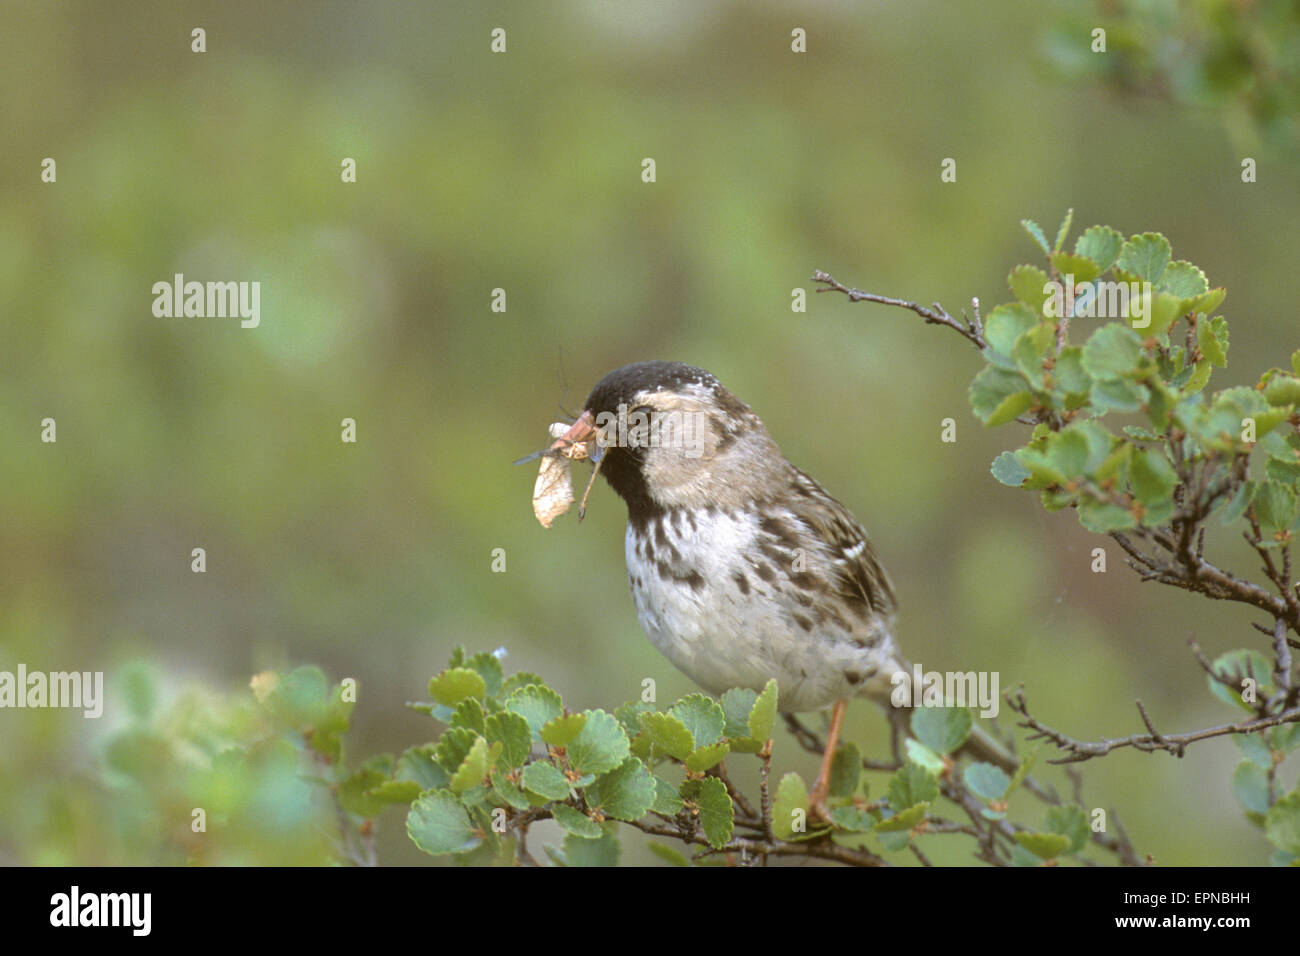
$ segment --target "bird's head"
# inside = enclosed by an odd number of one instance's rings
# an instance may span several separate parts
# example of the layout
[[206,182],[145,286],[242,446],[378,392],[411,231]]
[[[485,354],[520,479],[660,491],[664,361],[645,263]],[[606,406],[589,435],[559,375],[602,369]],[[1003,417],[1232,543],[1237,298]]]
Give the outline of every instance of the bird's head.
[[764,496],[765,490],[778,480],[785,462],[759,418],[706,370],[675,362],[653,361],[630,364],[607,374],[592,390],[578,419],[560,441],[574,442],[596,441],[600,472],[627,504],[632,519],[672,508],[740,507]]

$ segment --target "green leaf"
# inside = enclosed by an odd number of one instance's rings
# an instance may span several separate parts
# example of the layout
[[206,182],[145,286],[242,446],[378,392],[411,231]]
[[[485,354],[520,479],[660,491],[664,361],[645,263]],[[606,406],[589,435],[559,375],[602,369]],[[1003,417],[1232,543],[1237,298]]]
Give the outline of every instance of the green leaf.
[[1041,312],[1022,303],[1013,303],[996,307],[986,318],[984,325],[984,335],[991,348],[1009,357],[1017,340],[1022,334],[1039,326],[1042,321]]
[[1119,379],[1107,381],[1094,381],[1089,398],[1093,405],[1102,411],[1133,412],[1139,411],[1147,400],[1147,393],[1141,385],[1131,381]]
[[1209,285],[1204,272],[1193,264],[1183,260],[1178,260],[1169,263],[1159,283],[1159,290],[1178,298],[1195,299],[1208,291]]
[[628,821],[638,820],[655,805],[657,792],[656,780],[637,757],[630,757],[616,768],[600,776],[594,784],[586,790],[589,805],[602,811],[606,817]]
[[434,751],[434,760],[450,775],[458,770],[479,735],[464,728],[450,728],[439,738]]
[[1170,261],[1171,249],[1169,242],[1164,236],[1157,233],[1145,233],[1132,237],[1123,244],[1116,265],[1122,270],[1154,284],[1160,281]]
[[530,727],[530,733],[539,735],[542,727],[547,723],[563,713],[563,704],[561,696],[555,691],[543,685],[531,684],[516,689],[508,696],[504,704],[505,709],[524,718]]
[[1256,491],[1254,502],[1255,513],[1264,532],[1276,532],[1288,529],[1297,517],[1297,494],[1292,488],[1277,481],[1269,479],[1260,483]]
[[1225,508],[1220,517],[1221,522],[1226,525],[1236,521],[1245,511],[1253,501],[1257,483],[1249,480],[1241,485],[1232,499]]
[[581,731],[568,748],[568,757],[573,768],[580,773],[600,774],[618,767],[629,755],[629,740],[620,723],[610,714],[602,710],[589,710],[585,712],[586,721]]
[[657,749],[679,760],[685,760],[694,749],[694,738],[679,717],[674,714],[665,712],[649,712],[640,715],[640,724],[643,731]]
[[516,786],[509,780],[505,778],[499,770],[493,770],[490,776],[491,788],[494,795],[498,798],[499,802],[520,810],[529,809],[532,805],[532,801]]
[[1263,391],[1263,395],[1270,405],[1280,406],[1300,404],[1300,379],[1287,374],[1277,374],[1271,378]]
[[730,751],[730,744],[725,741],[695,749],[686,759],[684,763],[687,769],[695,773],[702,773],[720,762]]
[[1270,804],[1269,783],[1266,771],[1250,761],[1242,761],[1236,768],[1232,776],[1233,791],[1238,800],[1247,811],[1263,814],[1268,812]]
[[1130,512],[1116,505],[1089,498],[1080,501],[1078,507],[1078,515],[1081,526],[1095,533],[1108,533],[1112,531],[1135,528],[1138,524],[1137,518]]
[[488,715],[485,721],[485,736],[490,743],[502,743],[502,752],[500,761],[504,766],[513,769],[523,766],[530,753],[532,742],[532,732],[527,720],[518,714],[505,711]]
[[1059,805],[1048,808],[1046,823],[1048,832],[1066,837],[1070,843],[1064,852],[1074,854],[1086,847],[1090,837],[1090,828],[1087,815],[1083,809],[1074,805]]
[[599,839],[585,839],[572,834],[566,835],[563,846],[564,856],[567,865],[575,867],[617,867],[621,852],[621,847],[611,826],[605,829]]
[[939,791],[936,777],[923,768],[913,763],[907,763],[891,776],[886,794],[890,807],[898,812],[922,802],[933,802],[938,796]]
[[394,771],[394,779],[401,781],[411,781],[417,784],[422,791],[446,787],[451,775],[435,762],[434,755],[436,748],[432,745],[425,745],[409,748],[398,757]]
[[1294,488],[1300,480],[1300,461],[1284,459],[1271,456],[1266,463],[1265,473],[1269,479]]
[[851,797],[856,791],[860,782],[862,768],[861,755],[856,745],[851,743],[840,743],[833,757],[828,789],[829,795],[833,797]]
[[[808,823],[808,794],[804,783],[797,773],[791,772],[784,775],[778,784],[772,810],[772,821],[774,833],[782,840],[791,840],[806,836]],[[796,831],[796,826],[802,827]]]
[[465,853],[477,847],[482,839],[474,830],[464,807],[456,795],[446,790],[436,790],[424,793],[413,802],[407,817],[406,825],[409,838],[424,852],[434,855]]
[[456,667],[446,670],[430,680],[428,689],[431,697],[437,702],[446,706],[453,707],[465,698],[482,699],[485,695],[486,685],[481,675],[469,668]]
[[831,821],[841,829],[853,832],[866,832],[874,829],[877,821],[872,815],[858,807],[849,805],[832,808],[830,812]]
[[930,749],[940,754],[948,754],[959,748],[971,734],[972,718],[968,708],[955,707],[921,707],[913,710],[911,716],[911,728],[916,737]]
[[1211,321],[1202,321],[1197,324],[1197,343],[1198,347],[1207,360],[1215,367],[1226,367],[1227,361],[1228,338],[1227,323],[1225,319],[1220,316]]
[[1178,481],[1178,476],[1162,449],[1157,447],[1134,449],[1131,458],[1130,477],[1134,496],[1146,506],[1170,498]]
[[485,693],[487,697],[495,697],[503,685],[503,671],[500,659],[494,654],[490,652],[482,652],[471,657],[465,662],[465,666],[477,672],[483,678],[485,686]]
[[878,834],[878,839],[882,848],[887,852],[897,852],[905,849],[909,846],[911,838],[910,832],[903,831],[901,832],[884,832]]
[[748,717],[758,697],[757,692],[749,688],[735,688],[724,693],[720,701],[725,717],[724,736],[728,738],[749,737]]
[[916,827],[925,817],[930,805],[930,801],[922,801],[875,824],[874,829],[878,832],[894,832],[909,831]]
[[570,714],[560,716],[552,719],[542,726],[539,735],[544,742],[554,747],[566,747],[579,735],[586,723],[586,714]]
[[655,787],[655,795],[652,809],[657,813],[672,817],[677,815],[683,809],[683,803],[675,787],[656,774],[652,776]]
[[1088,228],[1076,241],[1074,250],[1077,255],[1084,256],[1096,262],[1102,271],[1108,270],[1115,264],[1124,242],[1122,234],[1107,226],[1098,225]]
[[524,789],[548,800],[566,800],[570,795],[571,791],[569,782],[558,768],[547,761],[536,761],[524,767],[521,777],[521,784]]
[[906,760],[916,764],[936,776],[942,773],[945,766],[943,757],[916,739],[907,738],[904,742]]
[[1003,770],[992,764],[980,762],[969,765],[963,773],[966,786],[979,797],[987,801],[1000,800],[1005,796],[1010,785],[1010,778]]
[[673,866],[682,867],[687,867],[691,865],[687,857],[672,847],[649,840],[646,844],[647,849]]
[[1211,693],[1223,701],[1249,711],[1253,708],[1240,697],[1244,688],[1241,683],[1248,678],[1255,680],[1256,699],[1266,699],[1274,690],[1271,680],[1271,662],[1260,652],[1253,650],[1234,650],[1219,656],[1212,664],[1214,671],[1226,678],[1237,690],[1231,689],[1207,673],[1206,679]]
[[1063,282],[1072,276],[1075,287],[1091,282],[1099,277],[1103,271],[1096,262],[1086,257],[1058,251],[1051,256],[1052,263]]
[[598,839],[602,837],[604,831],[598,822],[573,808],[562,804],[556,804],[551,810],[553,818],[568,834],[584,839]]
[[682,786],[683,797],[694,804],[698,812],[701,827],[710,845],[715,849],[720,849],[730,840],[734,825],[734,806],[723,782],[714,776],[696,780],[688,780]]
[[1109,323],[1092,334],[1083,348],[1082,360],[1084,368],[1095,380],[1111,380],[1134,374],[1137,369],[1142,352],[1142,341],[1132,329],[1120,323]]
[[485,738],[476,735],[475,741],[449,782],[448,787],[453,793],[460,794],[482,783],[487,776],[490,765],[488,743]]
[[1051,250],[1042,229],[1035,221],[1028,219],[1021,219],[1021,225],[1030,236],[1041,248],[1044,254],[1049,254]]
[[1265,833],[1268,840],[1281,850],[1294,856],[1300,854],[1300,789],[1279,799],[1267,813],[1265,825]]
[[482,706],[476,698],[466,698],[456,706],[449,720],[449,725],[455,727],[462,727],[478,734],[484,733],[485,727]]
[[1009,451],[1004,451],[993,461],[990,470],[994,477],[1002,484],[1018,488],[1031,473],[1018,461],[1013,453]]
[[1014,834],[1015,839],[1019,845],[1039,858],[1047,860],[1053,859],[1067,851],[1070,845],[1070,838],[1054,833],[1035,833],[1022,831]]
[[972,410],[981,421],[990,426],[1012,420],[1032,403],[1032,396],[1027,390],[1027,384],[1023,376],[1017,372],[1011,372],[993,365],[987,365],[977,374],[968,391],[968,397]]
[[1019,265],[1012,270],[1007,279],[1009,288],[1019,301],[1027,305],[1039,315],[1043,314],[1043,305],[1050,293],[1043,291],[1050,280],[1046,272],[1039,268],[1029,265]]
[[690,732],[696,747],[708,746],[718,742],[722,736],[725,725],[725,715],[720,705],[712,698],[702,694],[693,694],[680,699],[668,711],[680,719]]
[[1071,346],[1062,350],[1058,355],[1055,370],[1056,382],[1067,395],[1086,395],[1091,391],[1092,380],[1083,363],[1083,349],[1079,346]]
[[1062,249],[1069,232],[1073,219],[1074,209],[1070,208],[1064,218],[1058,230],[1055,242],[1053,248],[1053,252],[1058,252]]
[[1273,766],[1273,759],[1272,750],[1262,733],[1252,733],[1243,735],[1234,735],[1232,739],[1246,758],[1258,767],[1264,770],[1270,770]]
[[765,741],[770,740],[778,705],[778,686],[775,679],[770,679],[756,700],[748,718],[749,735],[757,740]]

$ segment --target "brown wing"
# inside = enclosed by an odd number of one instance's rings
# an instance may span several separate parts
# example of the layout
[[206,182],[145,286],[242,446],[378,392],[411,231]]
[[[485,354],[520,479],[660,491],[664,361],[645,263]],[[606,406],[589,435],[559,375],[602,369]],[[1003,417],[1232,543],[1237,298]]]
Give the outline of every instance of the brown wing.
[[879,562],[865,531],[846,507],[832,497],[810,476],[796,468],[794,472],[791,511],[826,547],[834,569],[837,592],[853,612],[863,619],[873,616],[892,618],[897,608],[896,598],[887,574]]

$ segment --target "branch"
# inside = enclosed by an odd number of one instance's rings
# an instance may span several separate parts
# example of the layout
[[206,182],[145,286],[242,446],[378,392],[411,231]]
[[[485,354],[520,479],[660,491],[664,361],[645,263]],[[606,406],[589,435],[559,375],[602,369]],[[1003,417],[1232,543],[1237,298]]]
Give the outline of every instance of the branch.
[[928,307],[922,306],[915,302],[883,296],[844,286],[830,275],[817,269],[812,278],[822,286],[816,292],[834,291],[844,293],[851,302],[864,301],[907,309],[922,317],[927,324],[943,325],[959,333],[981,351],[987,346],[979,316],[977,299],[972,301],[974,318],[960,321],[951,315],[937,302]]

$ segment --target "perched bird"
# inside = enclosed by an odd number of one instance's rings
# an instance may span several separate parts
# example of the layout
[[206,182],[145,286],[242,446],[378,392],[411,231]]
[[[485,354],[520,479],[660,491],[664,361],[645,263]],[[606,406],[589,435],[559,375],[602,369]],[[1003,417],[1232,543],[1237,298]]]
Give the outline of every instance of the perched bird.
[[826,749],[811,799],[813,809],[824,812],[830,769],[848,697],[867,696],[888,706],[894,673],[911,671],[894,643],[896,602],[892,585],[860,523],[817,482],[786,459],[757,415],[706,370],[675,362],[655,361],[630,364],[609,373],[593,388],[578,419],[551,447],[594,442],[597,468],[628,508],[625,550],[629,582],[640,623],[652,644],[705,690],[717,694],[734,687],[761,689],[770,678],[777,678],[779,707],[788,713],[833,708]]

